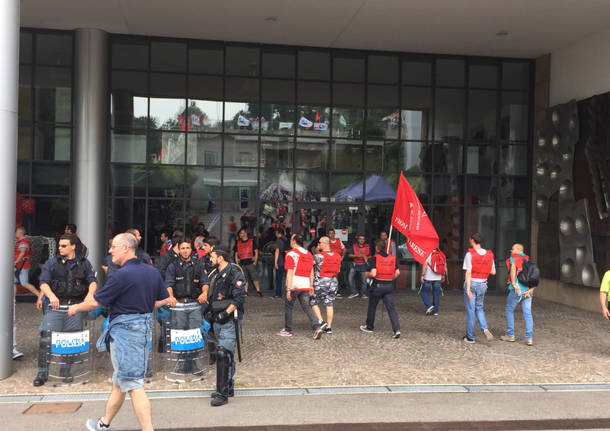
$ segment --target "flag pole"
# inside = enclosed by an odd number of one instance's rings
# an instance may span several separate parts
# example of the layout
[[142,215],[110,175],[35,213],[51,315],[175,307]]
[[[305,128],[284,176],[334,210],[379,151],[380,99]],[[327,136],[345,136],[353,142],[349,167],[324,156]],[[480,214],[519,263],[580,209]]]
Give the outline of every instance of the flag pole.
[[391,223],[388,235],[388,239],[386,249],[386,254],[390,254],[390,248],[391,244],[392,232],[393,227]]

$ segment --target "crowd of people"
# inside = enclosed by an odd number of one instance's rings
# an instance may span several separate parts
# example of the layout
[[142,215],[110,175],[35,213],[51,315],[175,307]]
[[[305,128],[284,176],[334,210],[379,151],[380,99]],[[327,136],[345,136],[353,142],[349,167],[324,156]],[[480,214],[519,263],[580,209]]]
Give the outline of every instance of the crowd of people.
[[[259,241],[247,228],[234,229],[234,244],[229,248],[201,227],[193,239],[178,231],[162,232],[159,257],[154,261],[140,246],[141,235],[138,229],[132,228],[114,237],[102,266],[107,281],[99,288],[94,269],[87,258],[87,249],[76,234],[76,225],[67,225],[58,242],[58,256],[46,260],[41,270],[39,290],[31,284],[28,275],[33,250],[24,228],[16,228],[14,285],[20,284],[38,297],[37,307],[45,312],[39,330],[38,370],[33,385],[43,386],[48,378],[48,359],[53,331],[82,331],[84,319],[91,318],[91,310],[104,309],[110,320],[98,343],[98,350],[110,350],[114,370],[113,389],[105,416],[88,424],[89,429],[107,429],[128,391],[143,427],[150,417],[150,407],[142,388],[144,377],[149,370],[147,365],[148,349],[142,348],[151,341],[152,312],[160,307],[170,307],[178,311],[193,304],[203,305],[198,313],[187,312],[171,316],[172,328],[188,329],[200,328],[203,318],[210,323],[211,359],[216,362],[217,384],[211,400],[212,407],[226,404],[234,392],[235,349],[239,344],[238,329],[243,319],[245,299],[249,292],[262,297],[258,267],[261,256]],[[284,337],[293,337],[293,310],[297,301],[309,319],[315,340],[333,332],[334,302],[341,298],[339,274],[347,272],[347,299],[368,298],[366,321],[359,329],[367,334],[375,331],[375,313],[380,300],[388,311],[394,340],[400,338],[401,330],[393,296],[400,273],[396,243],[383,231],[370,245],[364,235],[357,235],[354,244],[344,244],[333,228],[321,233],[306,246],[304,236],[299,233],[287,235],[282,227],[275,228],[269,288],[275,296],[284,298],[284,326],[277,334]],[[484,304],[488,277],[496,273],[494,253],[482,247],[483,239],[478,232],[469,237],[470,246],[463,260],[466,326],[465,343],[475,343],[475,323],[488,340],[495,339],[486,322]],[[515,342],[514,310],[520,304],[525,322],[525,344],[533,346],[533,320],[531,310],[535,285],[522,277],[529,261],[522,244],[514,243],[506,263],[509,276],[507,282],[509,292],[506,303],[506,334],[499,337],[505,342]],[[447,262],[444,253],[436,247],[421,266],[421,295],[426,315],[438,316],[440,305],[441,287],[447,275]],[[610,277],[607,273],[602,282],[600,297],[603,317],[610,318],[607,305]],[[65,382],[72,382],[69,363],[59,371]],[[129,358],[134,349],[136,354],[144,349],[142,364]],[[14,335],[13,359],[21,358]],[[163,351],[165,342],[159,337],[159,350]],[[168,317],[158,317],[160,323]]]

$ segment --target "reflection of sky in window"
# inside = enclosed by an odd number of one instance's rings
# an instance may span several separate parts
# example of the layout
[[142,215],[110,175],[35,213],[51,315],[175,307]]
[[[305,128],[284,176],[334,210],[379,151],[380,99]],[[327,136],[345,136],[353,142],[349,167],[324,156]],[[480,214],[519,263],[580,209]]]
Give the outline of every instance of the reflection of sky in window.
[[[212,101],[203,101],[197,100],[196,105],[204,112],[209,113],[213,113],[218,119],[222,118],[222,105]],[[227,119],[232,119],[239,111],[247,111],[248,107],[248,103],[236,103],[226,102],[224,106]],[[134,116],[139,117],[146,116],[148,108],[147,105],[147,98],[139,97],[134,97]],[[163,119],[171,118],[177,115],[177,111],[169,104],[164,104],[155,109],[156,116]],[[181,99],[182,102],[186,103],[186,102]]]

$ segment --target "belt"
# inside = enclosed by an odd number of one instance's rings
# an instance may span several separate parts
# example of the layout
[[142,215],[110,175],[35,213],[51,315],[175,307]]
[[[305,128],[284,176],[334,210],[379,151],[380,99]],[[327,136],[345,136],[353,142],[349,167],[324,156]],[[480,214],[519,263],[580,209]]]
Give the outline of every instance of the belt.
[[179,299],[175,299],[180,303],[191,303],[198,302],[191,298],[181,298]]
[[82,299],[74,299],[60,300],[60,305],[70,305],[77,304],[83,302],[84,298]]

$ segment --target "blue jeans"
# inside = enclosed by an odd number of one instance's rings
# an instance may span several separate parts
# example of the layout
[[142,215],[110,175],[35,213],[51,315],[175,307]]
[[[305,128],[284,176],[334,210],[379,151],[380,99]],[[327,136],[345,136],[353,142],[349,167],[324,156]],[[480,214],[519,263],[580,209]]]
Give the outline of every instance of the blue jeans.
[[363,296],[366,295],[366,288],[365,271],[357,270],[353,264],[350,268],[348,279],[349,281],[350,293],[355,294],[359,293]]
[[466,334],[469,339],[475,339],[475,314],[478,321],[480,330],[488,329],[484,311],[483,309],[484,305],[484,299],[487,288],[487,283],[471,282],[471,286],[472,300],[469,299],[466,292],[466,286],[464,283],[464,297],[466,312]]
[[284,274],[285,272],[283,264],[282,265],[278,265],[278,269],[276,269],[275,274],[275,295],[279,297],[281,297],[284,283]]
[[[433,281],[425,280],[423,286],[421,290],[420,295],[427,310],[430,306],[434,306],[434,313],[438,313],[439,309],[440,299],[441,285],[441,281],[437,280]],[[433,298],[433,303],[430,302],[430,290],[432,290]]]
[[514,290],[510,290],[507,299],[505,313],[506,311],[507,335],[510,336],[514,336],[514,310],[520,302],[525,324],[525,339],[532,339],[533,333],[533,319],[531,311],[532,301],[532,296],[527,297],[527,298],[522,295],[517,295]]

